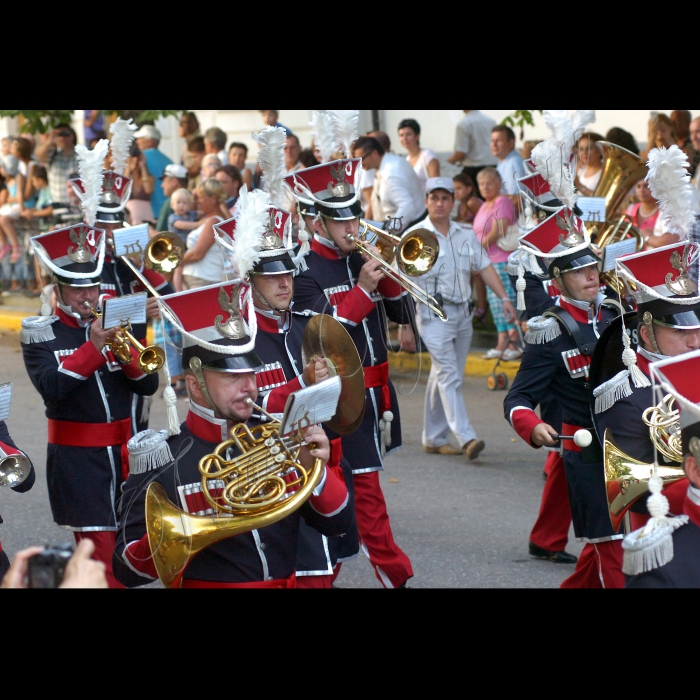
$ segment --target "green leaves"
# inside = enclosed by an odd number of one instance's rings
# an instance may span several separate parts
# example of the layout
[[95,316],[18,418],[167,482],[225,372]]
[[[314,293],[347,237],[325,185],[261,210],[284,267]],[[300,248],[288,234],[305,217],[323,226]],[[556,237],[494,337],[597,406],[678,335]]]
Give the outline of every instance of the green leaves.
[[[71,123],[75,110],[0,110],[0,117],[23,117],[21,132],[33,134],[44,133],[62,123]],[[116,114],[126,119],[131,118],[140,126],[147,123],[152,123],[160,117],[173,116],[177,117],[186,110],[101,110],[106,115],[111,116]]]
[[525,125],[534,126],[534,118],[533,114],[536,112],[542,114],[543,110],[516,110],[513,114],[506,117],[502,123],[507,126],[509,126],[514,129],[519,127],[520,131],[520,140],[524,139],[524,135]]

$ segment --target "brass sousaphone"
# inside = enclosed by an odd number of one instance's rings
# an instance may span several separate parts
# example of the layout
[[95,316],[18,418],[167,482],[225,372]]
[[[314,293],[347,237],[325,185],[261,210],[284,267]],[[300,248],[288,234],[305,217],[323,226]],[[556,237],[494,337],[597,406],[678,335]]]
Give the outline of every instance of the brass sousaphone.
[[[301,432],[288,436],[280,436],[281,424],[272,416],[256,405],[255,410],[268,417],[271,422],[251,428],[244,424],[233,427],[230,439],[218,446],[214,453],[203,458],[199,464],[202,494],[215,514],[208,516],[192,516],[172,504],[162,486],[154,482],[148,488],[146,499],[146,524],[152,557],[160,579],[167,588],[179,588],[186,569],[194,558],[204,550],[226,539],[270,526],[293,514],[310,498],[323,476],[323,462],[316,460],[311,470],[307,470],[298,462],[302,441]],[[339,434],[351,434],[361,424],[365,409],[365,384],[363,367],[356,347],[346,330],[332,317],[321,315],[311,319],[305,331],[303,342],[304,362],[315,356],[327,358],[332,374],[341,378],[341,394],[336,415],[327,425]],[[230,460],[225,457],[231,448],[241,455]]]

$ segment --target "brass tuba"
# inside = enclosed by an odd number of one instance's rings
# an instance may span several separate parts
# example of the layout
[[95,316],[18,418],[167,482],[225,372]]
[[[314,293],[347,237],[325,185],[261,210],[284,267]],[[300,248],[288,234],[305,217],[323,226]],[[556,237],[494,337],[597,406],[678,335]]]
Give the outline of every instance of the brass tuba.
[[170,232],[159,232],[150,240],[145,252],[145,266],[161,274],[169,274],[175,271],[180,265],[184,256],[186,248],[184,243],[180,237]]
[[[192,559],[208,547],[231,537],[269,526],[291,515],[309,499],[322,480],[324,463],[317,458],[309,472],[298,462],[302,441],[301,430],[289,437],[280,436],[281,423],[273,422],[250,429],[245,424],[236,426],[231,432],[231,439],[221,444],[214,453],[203,458],[199,464],[202,492],[215,515],[207,516],[192,516],[171,504],[164,489],[155,482],[149,486],[146,498],[146,522],[150,548],[160,580],[169,588],[181,588],[182,578]],[[242,455],[228,462],[225,457],[230,448],[237,448]]]

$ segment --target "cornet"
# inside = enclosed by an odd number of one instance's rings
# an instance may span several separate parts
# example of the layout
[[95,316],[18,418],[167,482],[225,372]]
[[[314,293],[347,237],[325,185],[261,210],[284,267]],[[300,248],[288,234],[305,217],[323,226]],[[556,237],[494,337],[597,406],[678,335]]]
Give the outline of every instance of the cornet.
[[[138,365],[140,370],[145,374],[153,375],[159,372],[165,364],[166,360],[165,352],[158,346],[144,347],[131,333],[131,323],[126,320],[121,326],[113,341],[108,341],[104,344],[110,348],[116,358],[121,364],[129,365],[134,361],[131,353],[130,344],[139,352]],[[101,318],[102,314],[91,307],[87,300],[83,305],[89,309],[95,318]]]
[[[356,245],[359,251],[381,263],[384,274],[402,287],[418,301],[428,306],[441,320],[446,322],[448,318],[441,304],[418,285],[411,281],[409,277],[418,277],[424,275],[434,267],[439,255],[439,243],[436,236],[428,229],[416,229],[402,238],[391,234],[364,220],[360,220],[360,231],[357,236],[349,235],[348,240]],[[381,257],[373,253],[367,248],[367,237],[370,232],[376,236],[376,247],[381,251]],[[398,267],[398,271],[391,267],[395,261]]]
[[23,454],[9,456],[0,447],[0,486],[10,488],[14,488],[22,484],[29,476],[31,472],[31,463]]

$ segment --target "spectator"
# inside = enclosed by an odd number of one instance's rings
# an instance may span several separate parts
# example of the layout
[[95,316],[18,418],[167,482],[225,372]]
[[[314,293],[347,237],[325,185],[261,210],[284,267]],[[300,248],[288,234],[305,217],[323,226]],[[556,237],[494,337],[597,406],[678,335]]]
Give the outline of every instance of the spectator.
[[298,137],[293,134],[289,134],[286,139],[284,149],[285,158],[286,176],[303,168],[303,165],[300,160],[300,157],[302,149]]
[[[691,122],[689,133],[694,147],[697,153],[700,154],[700,116]],[[696,189],[700,190],[700,157],[699,161],[696,165],[695,169],[691,171],[691,176],[694,177],[694,182]]]
[[245,184],[250,192],[253,188],[253,172],[245,165],[248,157],[248,148],[244,143],[234,142],[229,148],[229,164],[237,168],[241,175],[244,186]]
[[[479,187],[484,196],[485,202],[476,216],[474,222],[474,231],[484,250],[484,254],[489,260],[501,279],[511,301],[516,304],[516,295],[507,273],[507,264],[510,253],[502,251],[498,246],[498,240],[505,236],[509,227],[517,223],[517,211],[511,199],[502,193],[503,182],[496,168],[488,167],[479,172]],[[487,295],[492,316],[498,332],[498,345],[485,355],[486,359],[502,359],[508,362],[522,356],[523,349],[519,347],[519,336],[514,324],[509,322],[504,314],[502,300],[489,287]]]
[[283,128],[287,133],[287,135],[291,135],[293,132],[287,127],[278,122],[279,110],[259,110],[262,116],[263,123],[267,126]]
[[200,125],[194,112],[183,112],[180,121],[178,132],[178,136],[185,141],[183,147],[181,160],[181,164],[184,166],[188,151],[187,148],[188,141],[192,138],[200,135]]
[[215,175],[215,179],[223,185],[226,195],[226,200],[225,205],[232,216],[239,197],[240,188],[244,185],[240,171],[235,167],[231,165],[226,165]]
[[166,199],[160,179],[163,175],[167,166],[172,165],[172,161],[158,149],[161,139],[161,132],[154,126],[146,125],[136,132],[135,137],[137,145],[146,158],[147,170],[155,179],[154,188],[151,198],[152,209],[154,213],[160,211]]
[[24,184],[23,178],[19,172],[19,161],[14,155],[3,156],[0,162],[0,173],[5,179],[5,185],[8,192],[7,202],[0,207],[0,261],[10,255],[10,264],[18,263],[23,253],[14,224],[20,219],[24,208],[24,198],[23,194]]
[[[478,173],[487,166],[496,166],[497,162],[490,151],[491,131],[496,124],[495,120],[483,114],[478,110],[463,110],[466,116],[457,125],[456,132],[455,153],[447,160],[450,164],[463,166],[465,171],[478,185]],[[480,192],[479,196],[483,196]]]
[[201,167],[201,177],[203,181],[210,178],[214,178],[217,173],[223,168],[218,154],[210,153],[203,157]]
[[697,166],[700,155],[696,150],[690,137],[690,125],[692,121],[692,115],[690,111],[684,110],[675,110],[671,112],[670,119],[672,123],[677,145],[687,154],[692,169],[691,172],[694,172]]
[[188,154],[185,163],[188,170],[188,188],[193,192],[202,180],[202,163],[207,151],[203,137],[198,136],[190,139],[187,145]]
[[[27,208],[27,203],[25,200],[25,207],[22,213],[22,217],[28,220],[37,219],[44,219],[52,216],[53,211],[52,202],[51,191],[48,185],[48,175],[45,167],[40,165],[35,165],[31,172],[32,185],[35,196],[35,205],[31,208]],[[44,231],[49,231],[47,227]]]
[[645,242],[653,235],[659,214],[659,204],[655,199],[652,194],[645,179],[641,179],[636,185],[635,190],[635,195],[638,201],[627,208],[626,214],[631,217],[635,226],[642,232]]
[[519,191],[517,180],[527,176],[523,158],[516,149],[516,135],[510,127],[503,125],[498,125],[492,128],[491,141],[491,152],[498,161],[497,169],[501,177],[503,184],[502,193],[510,196],[515,205],[518,206],[519,200]]
[[314,167],[320,164],[316,157],[315,152],[313,148],[302,149],[299,158],[303,168],[307,168]]
[[528,161],[532,156],[532,152],[536,146],[540,144],[542,140],[528,140],[523,143],[523,146],[520,150],[520,154],[524,161]]
[[483,200],[476,195],[476,187],[470,176],[465,173],[461,173],[453,178],[455,193],[455,198],[458,205],[455,222],[465,224],[473,224],[474,219],[484,202]]
[[577,173],[575,183],[578,190],[582,196],[593,196],[602,177],[604,167],[603,154],[601,150],[596,146],[596,143],[604,140],[603,136],[594,132],[589,132],[582,135],[577,144],[577,152],[578,156]]
[[39,165],[32,157],[32,144],[27,138],[19,137],[12,141],[9,153],[18,159],[18,164],[19,172],[22,176],[24,181],[24,203],[25,207],[32,208],[36,206],[36,194],[33,185],[32,170]]
[[671,145],[676,145],[677,139],[673,127],[672,121],[666,114],[660,113],[651,118],[649,122],[649,134],[647,148],[640,156],[647,162],[649,151],[655,148],[670,148]]
[[170,201],[172,194],[178,189],[183,188],[187,188],[188,182],[188,172],[185,166],[172,164],[166,167],[164,174],[161,178],[162,186],[166,199],[160,210],[156,225],[156,231],[166,231],[169,217],[173,212]]
[[168,230],[179,235],[183,233],[188,233],[199,227],[198,218],[198,213],[194,208],[194,196],[189,190],[182,188],[175,191],[171,197],[171,205],[173,212],[168,219]]
[[421,128],[419,123],[413,119],[406,119],[399,124],[398,131],[400,142],[403,148],[408,152],[407,159],[416,173],[423,189],[425,189],[428,180],[432,178],[440,177],[440,164],[437,156],[431,149],[423,149],[420,144]]
[[425,197],[416,173],[406,159],[397,155],[387,153],[376,139],[365,136],[358,139],[353,146],[354,158],[361,158],[363,168],[377,171],[371,197],[371,206],[374,219],[381,222],[391,219],[398,219],[394,233],[399,233],[414,225],[425,218]]
[[204,138],[206,154],[213,154],[217,155],[222,166],[227,165],[229,162],[226,147],[228,136],[223,130],[217,127],[212,127],[205,132]]
[[70,199],[66,197],[66,182],[71,174],[78,172],[78,160],[75,150],[77,139],[75,132],[69,125],[62,124],[42,137],[42,142],[36,149],[37,158],[47,169],[54,206],[70,207]]
[[187,251],[182,262],[183,283],[185,289],[195,289],[220,283],[224,278],[224,257],[215,242],[214,231],[214,225],[225,220],[221,215],[221,205],[226,201],[226,194],[223,185],[215,179],[207,179],[195,190],[196,208],[203,213],[203,217],[198,228],[189,233],[186,243]]
[[99,140],[108,138],[106,132],[104,122],[104,117],[101,110],[83,110],[84,118],[83,127],[84,133],[84,140],[89,149],[93,149],[95,145]]
[[375,130],[367,133],[367,136],[374,138],[378,141],[384,150],[386,154],[392,153],[392,146],[390,138],[386,132]]
[[634,136],[629,132],[619,127],[612,127],[607,133],[604,140],[619,146],[639,156],[640,151]]
[[10,150],[12,139],[9,137],[3,137],[0,141],[0,157],[10,155]]
[[156,182],[156,178],[149,172],[146,158],[137,145],[133,143],[124,176],[131,178],[133,182],[131,196],[126,206],[130,216],[131,225],[139,225],[143,223],[154,223],[155,215],[151,201]]

